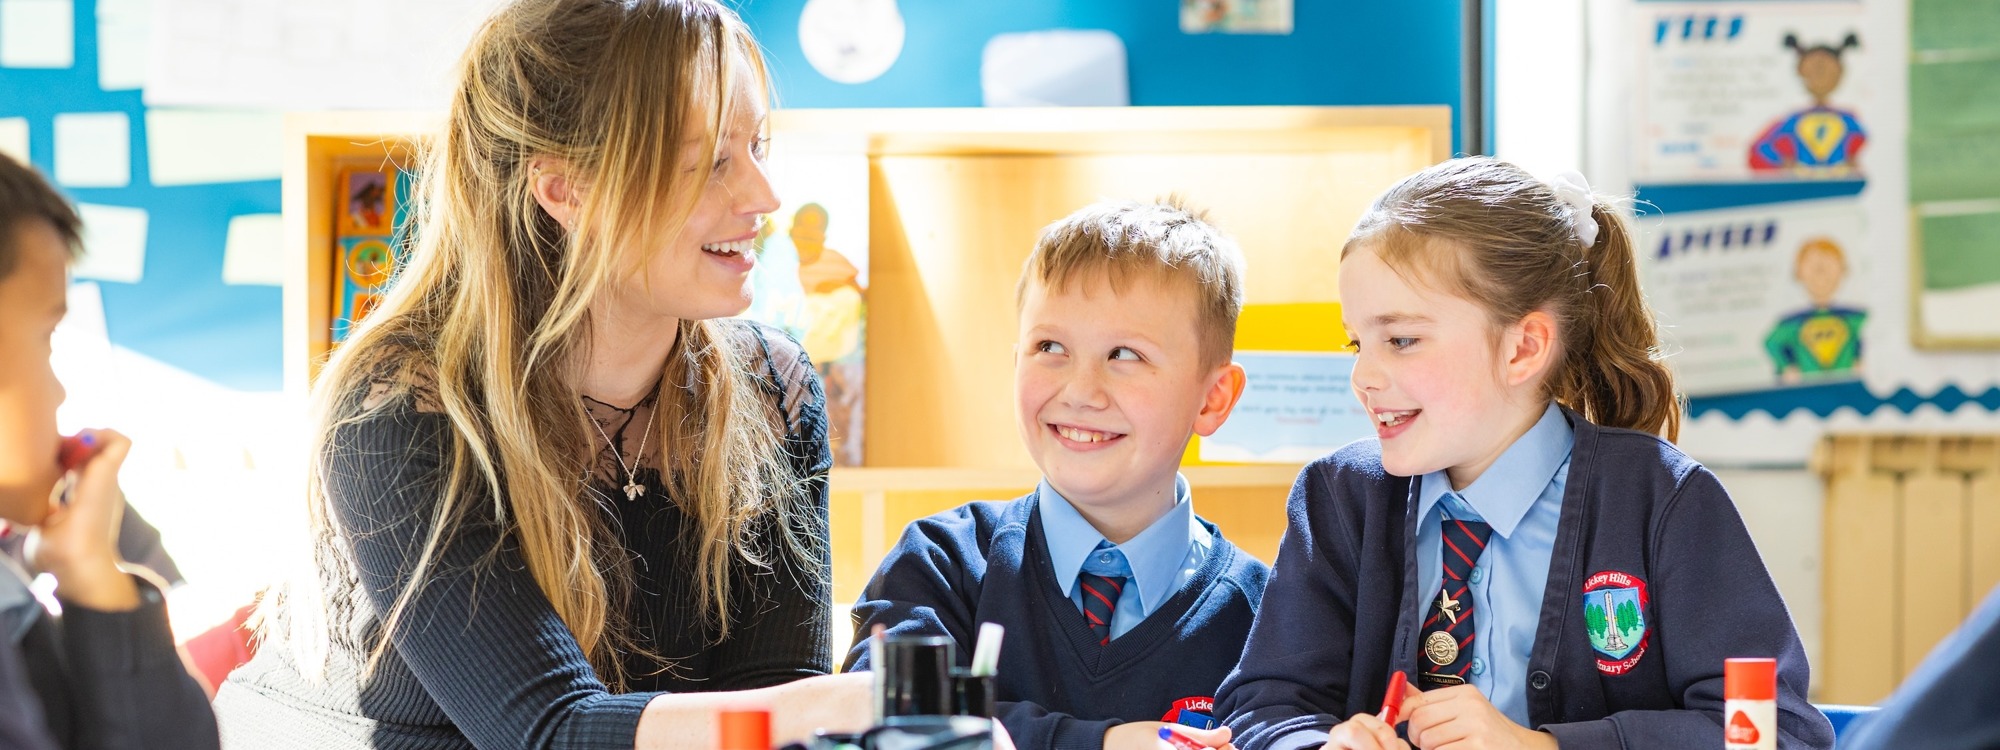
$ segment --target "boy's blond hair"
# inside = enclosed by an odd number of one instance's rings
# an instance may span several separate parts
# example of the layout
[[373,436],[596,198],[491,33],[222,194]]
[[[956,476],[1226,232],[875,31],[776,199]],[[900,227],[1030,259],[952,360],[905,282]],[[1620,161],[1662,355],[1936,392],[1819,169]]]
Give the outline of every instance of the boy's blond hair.
[[1178,195],[1154,202],[1103,202],[1086,206],[1045,228],[1026,262],[1017,289],[1017,310],[1032,279],[1048,289],[1058,290],[1099,278],[1107,280],[1114,291],[1121,291],[1134,275],[1149,275],[1162,280],[1183,280],[1195,289],[1198,301],[1197,332],[1204,366],[1219,366],[1231,360],[1237,320],[1243,304],[1244,261],[1238,245],[1207,220],[1206,212],[1192,208]]

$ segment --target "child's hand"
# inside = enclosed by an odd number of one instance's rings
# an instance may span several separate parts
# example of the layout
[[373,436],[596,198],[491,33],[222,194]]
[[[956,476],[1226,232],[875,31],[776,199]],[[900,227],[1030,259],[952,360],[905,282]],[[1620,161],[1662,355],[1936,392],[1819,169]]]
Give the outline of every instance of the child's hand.
[[1410,742],[1422,750],[1432,750],[1447,746],[1457,750],[1556,750],[1559,746],[1552,735],[1521,727],[1503,714],[1476,688],[1470,685],[1461,685],[1425,692],[1416,692],[1406,698],[1401,717],[1407,721]]
[[1159,730],[1164,727],[1205,747],[1234,750],[1234,746],[1230,744],[1231,730],[1226,726],[1203,730],[1179,724],[1167,724],[1160,722],[1131,722],[1114,726],[1106,731],[1104,737],[1104,750],[1171,750],[1172,746],[1160,738]]
[[137,608],[139,601],[136,585],[118,566],[117,540],[125,501],[117,482],[117,474],[131,446],[128,438],[111,430],[90,430],[97,451],[75,469],[76,476],[65,507],[59,496],[50,498],[49,512],[35,530],[33,559],[37,567],[50,573],[57,581],[56,595],[65,601],[100,611],[122,611]]
[[1321,750],[1409,750],[1410,745],[1398,737],[1393,726],[1370,714],[1359,714],[1334,727]]

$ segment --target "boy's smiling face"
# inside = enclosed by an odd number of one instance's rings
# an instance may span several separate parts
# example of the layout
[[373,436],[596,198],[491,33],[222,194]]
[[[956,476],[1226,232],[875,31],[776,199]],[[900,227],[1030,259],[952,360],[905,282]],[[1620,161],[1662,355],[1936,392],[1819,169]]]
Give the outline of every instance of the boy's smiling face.
[[1191,282],[1136,275],[1116,291],[1103,271],[1094,271],[1058,290],[1030,280],[1022,296],[1016,358],[1016,415],[1024,445],[1051,485],[1094,523],[1144,507],[1156,514],[1171,506],[1176,472],[1191,434],[1210,435],[1222,424],[1242,390],[1242,369],[1233,363],[1205,364],[1198,330],[1196,288]]
[[0,518],[30,526],[40,522],[60,473],[56,458],[59,445],[55,411],[66,396],[52,369],[50,359],[52,335],[66,308],[68,250],[53,225],[39,219],[26,219],[3,231],[0,242],[10,243],[14,266],[0,280]]

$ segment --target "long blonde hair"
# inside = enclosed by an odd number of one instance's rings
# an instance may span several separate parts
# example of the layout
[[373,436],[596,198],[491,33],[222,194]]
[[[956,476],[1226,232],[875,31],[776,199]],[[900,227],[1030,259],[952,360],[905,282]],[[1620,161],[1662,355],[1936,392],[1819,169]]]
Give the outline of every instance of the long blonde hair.
[[[1546,308],[1559,323],[1559,359],[1544,382],[1547,395],[1601,425],[1635,429],[1677,439],[1682,409],[1671,371],[1663,364],[1656,321],[1640,289],[1631,234],[1616,206],[1594,195],[1587,216],[1570,208],[1548,185],[1513,164],[1485,157],[1468,157],[1437,164],[1405,179],[1384,193],[1358,223],[1342,252],[1366,245],[1398,272],[1410,272],[1484,308],[1496,328],[1514,324],[1533,311]],[[1593,222],[1599,231],[1588,248],[1578,240],[1577,222]]]
[[[305,670],[324,662],[336,592],[325,571],[350,564],[328,490],[328,459],[336,430],[410,398],[449,419],[442,497],[408,584],[385,613],[365,671],[372,671],[455,526],[482,518],[503,524],[541,590],[607,684],[624,685],[619,653],[647,653],[621,612],[634,586],[628,559],[588,498],[584,480],[596,454],[576,378],[589,343],[590,303],[609,285],[642,269],[645,254],[620,248],[664,248],[681,232],[710,177],[724,123],[746,91],[768,99],[768,79],[756,45],[740,18],[712,0],[516,0],[484,24],[463,59],[444,134],[423,148],[412,255],[378,308],[328,362],[314,388],[310,511],[319,575],[292,580],[264,626],[282,628]],[[754,347],[711,321],[683,320],[656,393],[652,438],[667,493],[688,517],[697,546],[694,588],[706,630],[725,639],[731,627],[731,568],[773,566],[749,543],[756,534],[781,534],[780,552],[816,562],[822,533],[798,501],[800,484],[779,450],[783,418],[756,379]],[[582,192],[574,224],[566,230],[538,206],[531,192],[530,161],[559,159]],[[706,139],[695,164],[681,164],[685,138]]]

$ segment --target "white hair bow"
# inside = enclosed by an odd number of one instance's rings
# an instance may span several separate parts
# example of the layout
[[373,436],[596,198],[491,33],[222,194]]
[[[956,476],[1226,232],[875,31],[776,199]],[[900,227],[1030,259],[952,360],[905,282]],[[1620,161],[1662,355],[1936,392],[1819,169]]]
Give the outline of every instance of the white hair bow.
[[1582,174],[1573,170],[1564,170],[1547,177],[1545,181],[1558,197],[1571,208],[1576,235],[1586,249],[1593,247],[1598,235],[1599,227],[1591,212],[1595,202],[1589,184]]

